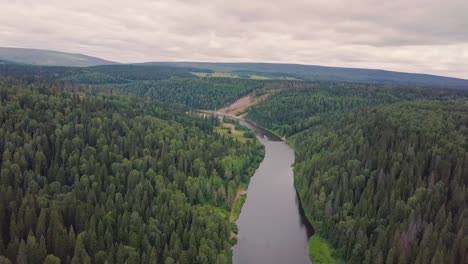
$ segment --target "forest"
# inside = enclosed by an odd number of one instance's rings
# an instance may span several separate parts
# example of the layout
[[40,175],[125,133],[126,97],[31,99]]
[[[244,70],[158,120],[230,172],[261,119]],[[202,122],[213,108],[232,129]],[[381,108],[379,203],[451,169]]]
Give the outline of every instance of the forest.
[[[253,134],[231,120],[203,118],[192,113],[193,109],[219,109],[246,95],[265,95],[266,99],[249,108],[246,118],[286,138],[295,151],[295,183],[304,211],[315,232],[310,244],[333,252],[330,262],[407,264],[412,263],[468,263],[468,103],[467,90],[384,83],[365,83],[334,81],[258,80],[242,78],[198,77],[192,74],[197,69],[156,65],[139,66],[117,65],[81,68],[67,67],[49,67],[0,64],[0,75],[0,86],[0,263],[186,263],[230,263],[236,228],[228,219],[232,207],[239,215],[240,205],[235,201],[236,193],[245,187],[264,156],[264,150]],[[242,140],[230,134],[220,123],[232,125],[242,133]]]
[[187,114],[185,108],[164,105],[153,100],[143,100],[127,96],[64,91],[64,84],[60,82],[23,80],[14,78],[0,78],[0,154],[0,263],[89,263],[230,263],[233,227],[227,216],[240,186],[246,184],[264,155],[263,146],[255,139],[240,140],[214,132],[219,120]]
[[130,64],[103,65],[88,67],[75,67],[53,66],[41,66],[17,64],[5,63],[0,63],[0,76],[14,76],[20,78],[29,78],[39,80],[58,80],[76,83],[101,85],[106,84],[116,84],[129,83],[137,81],[150,80],[161,80],[177,78],[196,78],[191,72],[210,72],[209,70],[163,66],[138,66]]
[[268,128],[281,135],[290,136],[306,129],[323,119],[327,119],[334,115],[337,117],[346,112],[368,107],[394,102],[415,100],[423,98],[430,100],[445,100],[459,98],[468,98],[468,92],[464,90],[441,89],[425,87],[410,87],[376,84],[360,83],[338,82],[299,82],[277,82],[268,85],[269,89],[279,89],[280,92],[274,94],[265,102],[254,107],[249,110],[247,117],[260,125]]
[[337,251],[349,263],[466,263],[468,259],[467,229],[468,221],[468,212],[466,207],[468,176],[468,105],[466,101],[449,101],[443,102],[418,101],[401,103],[344,114],[338,121],[327,121],[291,138],[297,154],[295,171],[296,185],[304,207],[317,232],[329,240]]
[[120,86],[118,87],[124,91],[131,94],[135,94],[139,96],[155,98],[161,102],[184,105],[192,109],[210,109],[214,110],[226,106],[243,96],[251,93],[255,91],[259,92],[265,87],[268,82],[255,80],[235,78],[200,78],[196,79],[179,79],[141,82]]
[[467,93],[462,91],[421,88],[375,87],[368,85],[337,83],[323,83],[308,87],[300,87],[284,90],[251,109],[247,117],[285,136],[296,151],[295,172],[295,184],[305,212],[315,231],[314,246],[321,246],[321,237],[332,246],[334,259],[323,263],[343,262],[348,263],[466,263],[468,259],[468,192],[468,112]]
[[255,91],[260,93],[267,84],[271,87],[276,85],[276,81],[256,80],[241,78],[216,77],[212,78],[197,77],[194,73],[212,72],[204,69],[154,65],[104,65],[88,67],[35,66],[31,65],[5,64],[0,64],[0,76],[43,81],[59,81],[69,84],[87,86],[94,90],[105,90],[134,95],[144,98],[151,98],[163,103],[184,105],[190,109],[215,109],[223,107],[243,96]]

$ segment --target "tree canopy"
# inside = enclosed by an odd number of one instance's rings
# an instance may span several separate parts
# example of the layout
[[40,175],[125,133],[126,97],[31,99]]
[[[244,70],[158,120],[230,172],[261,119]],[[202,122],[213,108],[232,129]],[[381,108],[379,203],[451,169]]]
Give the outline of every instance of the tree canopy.
[[337,250],[338,254],[350,263],[465,263],[468,259],[467,229],[468,219],[467,196],[468,176],[468,105],[466,101],[435,102],[431,101],[417,101],[409,103],[392,104],[344,114],[337,120],[328,120],[290,138],[297,152],[295,172],[296,184],[304,208],[316,231],[328,239]]
[[263,157],[263,147],[254,139],[247,139],[241,142],[231,137],[219,135],[213,128],[220,122],[215,119],[204,119],[158,103],[124,96],[62,92],[62,83],[20,81],[0,78],[0,171],[0,260],[15,263],[70,263],[213,263],[230,258],[232,226],[225,214],[233,204],[237,189],[246,184]]

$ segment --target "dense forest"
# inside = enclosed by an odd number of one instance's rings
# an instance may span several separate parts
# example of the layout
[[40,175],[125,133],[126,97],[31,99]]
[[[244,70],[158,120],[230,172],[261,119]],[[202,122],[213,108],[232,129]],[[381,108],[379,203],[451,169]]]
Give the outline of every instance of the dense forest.
[[[468,91],[422,87],[409,87],[391,84],[276,80],[256,80],[240,78],[207,78],[194,76],[191,68],[171,68],[167,65],[147,66],[117,65],[81,68],[0,65],[0,74],[28,78],[24,80],[0,77],[0,263],[100,263],[230,263],[233,227],[229,220],[229,210],[235,206],[236,193],[247,184],[264,153],[253,133],[242,132],[242,140],[232,135],[217,120],[189,114],[191,109],[219,109],[246,95],[267,95],[266,100],[249,108],[247,118],[287,138],[296,151],[295,182],[305,213],[315,229],[317,240],[332,245],[335,258],[348,263],[468,263],[468,128]],[[228,123],[240,131],[244,129],[238,123],[225,119],[224,126]]]
[[5,63],[3,64],[0,63],[0,76],[13,76],[21,78],[32,78],[38,80],[59,80],[84,84],[115,84],[130,83],[135,81],[152,80],[161,80],[181,78],[197,78],[191,72],[211,72],[207,70],[186,68],[163,66],[138,66],[129,64],[121,65],[104,65],[88,67],[74,67],[52,66],[44,66],[26,65]]
[[0,82],[0,171],[0,263],[60,263],[111,263],[230,263],[232,225],[226,216],[233,203],[239,186],[246,184],[263,157],[263,147],[254,139],[239,140],[216,133],[214,128],[219,121],[186,114],[184,109],[170,108],[150,100],[143,100],[122,96],[63,92],[63,84],[2,78]]
[[295,180],[303,206],[317,233],[329,240],[339,256],[349,263],[468,263],[468,192],[468,103],[464,101],[416,101],[388,105],[343,114],[338,120],[330,119],[292,137],[291,141],[296,151]]
[[240,97],[255,91],[261,91],[268,82],[272,89],[276,82],[272,81],[256,80],[241,78],[224,78],[220,77],[208,78],[198,77],[192,73],[208,73],[212,71],[202,69],[165,66],[117,65],[105,65],[88,67],[35,66],[31,65],[9,64],[0,64],[0,76],[9,77],[25,78],[35,80],[63,81],[67,83],[88,85],[97,89],[113,90],[144,97],[150,97],[162,103],[179,104],[194,109],[214,109],[223,107],[231,103]]
[[152,65],[206,69],[218,72],[222,72],[242,74],[249,74],[279,78],[285,77],[308,81],[343,82],[372,83],[387,84],[397,86],[413,86],[435,87],[441,89],[451,88],[460,89],[465,89],[468,85],[468,80],[424,74],[397,72],[374,69],[354,68],[330,67],[314,65],[288,64],[272,63],[228,63],[206,62],[150,62],[139,65]]
[[438,89],[432,88],[415,88],[385,85],[338,82],[275,82],[269,89],[282,89],[279,93],[274,94],[269,100],[250,109],[247,118],[253,120],[260,125],[271,129],[281,135],[289,136],[304,130],[325,118],[330,118],[331,115],[339,116],[341,113],[376,105],[401,101],[414,100],[420,98],[436,100],[444,100],[464,97],[468,99],[468,92],[461,90]]
[[200,78],[196,79],[180,79],[156,81],[140,82],[123,86],[121,89],[127,92],[143,96],[148,96],[156,99],[162,102],[169,103],[174,103],[181,104],[190,108],[197,109],[215,109],[223,107],[233,102],[238,98],[253,92],[258,91],[265,87],[266,81],[262,81],[236,78]]
[[316,236],[324,238],[334,249],[334,257],[348,263],[466,263],[468,259],[468,195],[467,191],[468,179],[468,92],[459,90],[399,87],[351,83],[290,83],[291,88],[286,87],[249,111],[247,118],[282,135],[289,136],[288,140],[296,150],[295,183],[304,209],[316,232]]

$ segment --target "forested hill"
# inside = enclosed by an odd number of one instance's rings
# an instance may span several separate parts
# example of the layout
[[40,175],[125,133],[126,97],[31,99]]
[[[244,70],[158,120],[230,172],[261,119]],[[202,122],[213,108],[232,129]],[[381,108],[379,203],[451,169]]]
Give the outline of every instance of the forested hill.
[[197,78],[191,72],[201,72],[201,70],[196,69],[161,66],[145,66],[123,65],[104,65],[89,67],[75,67],[43,66],[12,64],[7,62],[0,65],[0,76],[12,76],[22,78],[28,78],[38,80],[58,80],[82,84],[94,84],[98,85],[107,84],[109,85],[130,83],[139,81],[152,80],[179,79],[186,78]]
[[468,210],[467,206],[468,168],[468,102],[464,101],[421,101],[392,104],[344,114],[339,119],[331,119],[291,138],[296,151],[295,180],[303,206],[318,235],[326,238],[335,249],[336,254],[350,263],[415,263],[419,264],[434,263],[468,263]]
[[453,88],[468,89],[468,80],[424,74],[408,73],[371,69],[348,68],[336,67],[330,67],[311,65],[289,64],[261,63],[218,63],[196,62],[152,62],[139,65],[158,65],[197,68],[211,70],[217,72],[230,72],[244,74],[248,73],[253,74],[272,76],[287,76],[305,80],[322,81],[337,81],[358,82],[421,86],[426,86],[444,88]]
[[[67,75],[72,81],[97,84],[110,83],[121,83],[130,80],[136,80],[135,71],[144,72],[144,80],[150,80],[147,72],[153,69],[169,68],[178,78],[181,70],[176,68],[188,69],[192,72],[217,73],[223,74],[230,73],[235,77],[269,79],[298,79],[308,81],[336,81],[357,82],[430,87],[447,88],[468,89],[468,79],[463,79],[424,74],[399,72],[373,69],[330,67],[314,65],[267,63],[220,63],[198,62],[149,62],[147,63],[122,64],[120,71],[124,69],[129,72],[133,72],[131,77],[127,76],[115,76],[116,71],[119,71],[119,67],[107,67],[103,70],[88,69],[82,74]],[[49,50],[10,48],[0,47],[0,66],[2,61],[23,65],[52,66],[82,67],[97,66],[110,66],[118,63],[90,56]],[[49,70],[59,71],[58,69],[48,68],[41,68],[42,73]],[[165,78],[155,78],[151,80],[167,79]],[[36,76],[41,74],[35,72]],[[0,74],[4,70],[0,69]],[[59,72],[63,72],[62,68]]]
[[0,78],[0,171],[0,263],[61,263],[103,263],[230,263],[232,242],[231,237],[232,227],[228,217],[239,186],[245,185],[262,159],[263,147],[254,139],[238,140],[228,135],[221,136],[214,128],[219,122],[213,119],[203,119],[149,100],[145,101],[125,96],[95,95],[61,92],[64,87],[59,83],[28,81]]
[[192,109],[208,109],[215,110],[226,106],[232,103],[241,97],[250,94],[260,93],[267,88],[266,83],[274,84],[274,82],[234,78],[199,78],[195,79],[176,79],[170,80],[148,81],[128,84],[120,86],[119,89],[131,94],[136,94],[140,96],[155,98],[161,102],[181,104]]
[[109,65],[90,67],[59,67],[22,65],[6,63],[0,65],[0,76],[23,78],[37,80],[53,80],[76,84],[91,85],[108,88],[143,97],[150,97],[164,103],[178,104],[197,109],[214,109],[226,106],[243,96],[261,90],[267,82],[273,87],[280,80],[256,80],[244,78],[216,77],[212,78],[195,76],[199,73],[208,73],[212,71],[199,69],[162,66]]
[[395,86],[342,82],[285,82],[281,91],[275,94],[264,102],[250,109],[248,113],[247,118],[251,119],[262,126],[270,128],[280,135],[289,136],[304,130],[326,119],[339,117],[343,113],[372,106],[403,101],[409,101],[421,99],[433,100],[468,99],[468,91],[460,90],[429,88],[418,88],[402,86]]
[[82,67],[99,65],[116,64],[116,62],[114,62],[95,57],[79,54],[70,53],[54,51],[50,50],[30,49],[22,48],[12,48],[0,47],[0,60],[8,61],[20,64],[25,64],[49,66],[71,66]]
[[[369,84],[343,83],[305,83],[279,92],[249,110],[247,117],[279,134],[287,136],[296,153],[295,172],[295,183],[305,212],[315,229],[315,234],[311,244],[311,257],[334,264],[336,259],[351,263],[421,263],[466,263],[468,259],[468,199],[468,93],[460,90],[378,86]],[[333,250],[330,256],[317,248],[327,248],[328,244]]]

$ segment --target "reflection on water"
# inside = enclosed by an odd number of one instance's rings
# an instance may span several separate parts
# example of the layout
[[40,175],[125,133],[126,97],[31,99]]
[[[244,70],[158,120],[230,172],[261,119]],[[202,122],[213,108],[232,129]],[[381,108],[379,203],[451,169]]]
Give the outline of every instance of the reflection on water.
[[250,121],[246,120],[238,120],[240,124],[247,127],[256,133],[258,137],[262,138],[263,139],[267,139],[270,141],[282,141],[282,139],[265,129],[261,128]]
[[294,185],[293,171],[291,166],[294,162],[294,151],[284,142],[276,136],[250,123],[240,120],[241,124],[250,128],[257,134],[259,139],[265,146],[265,157],[254,175],[251,179],[247,193],[247,198],[237,222],[239,230],[237,243],[233,248],[233,264],[247,264],[251,263],[260,264],[311,263],[308,256],[308,239],[311,234],[311,229],[304,217]]

